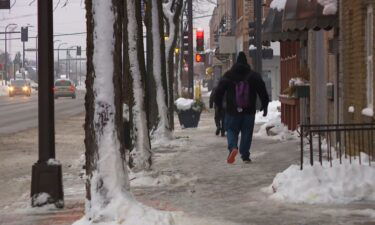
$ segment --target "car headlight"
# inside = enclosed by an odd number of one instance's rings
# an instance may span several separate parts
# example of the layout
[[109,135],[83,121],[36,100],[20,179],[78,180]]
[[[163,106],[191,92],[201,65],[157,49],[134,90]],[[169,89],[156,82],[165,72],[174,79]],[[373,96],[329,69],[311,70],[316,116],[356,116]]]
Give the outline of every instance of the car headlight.
[[25,86],[21,89],[24,91],[28,91],[28,87],[26,86]]
[[10,92],[14,91],[14,87],[9,87],[9,91],[12,91]]

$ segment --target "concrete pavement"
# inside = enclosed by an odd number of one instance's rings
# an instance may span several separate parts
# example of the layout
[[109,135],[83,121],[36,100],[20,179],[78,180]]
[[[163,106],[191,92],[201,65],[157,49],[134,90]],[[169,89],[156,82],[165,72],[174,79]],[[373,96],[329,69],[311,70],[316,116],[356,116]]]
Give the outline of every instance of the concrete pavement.
[[[275,175],[288,167],[291,163],[298,163],[298,142],[282,142],[256,138],[253,143],[252,154],[253,164],[244,164],[239,160],[233,165],[226,164],[225,160],[228,153],[226,149],[225,139],[214,135],[214,125],[212,112],[204,112],[202,116],[198,129],[186,129],[182,130],[177,126],[175,134],[179,139],[171,144],[162,144],[155,149],[153,170],[164,174],[179,175],[182,180],[159,186],[144,186],[132,187],[132,191],[138,200],[145,204],[162,210],[183,211],[186,215],[197,218],[207,218],[227,224],[257,224],[266,225],[276,224],[295,225],[358,224],[366,225],[375,224],[373,218],[354,214],[354,210],[374,208],[375,203],[361,202],[344,205],[320,205],[292,204],[272,201],[261,189],[271,184]],[[66,205],[65,209],[57,210],[52,208],[34,209],[29,208],[29,194],[31,166],[36,160],[37,149],[35,143],[36,129],[32,129],[4,137],[0,137],[0,169],[1,173],[0,188],[0,224],[20,225],[28,224],[33,225],[40,224],[63,225],[70,224],[83,215],[84,195],[84,181],[80,178],[81,166],[80,158],[84,151],[84,132],[82,126],[85,118],[81,115],[76,117],[62,120],[57,123],[56,137],[57,143],[57,158],[63,163],[65,201]]]

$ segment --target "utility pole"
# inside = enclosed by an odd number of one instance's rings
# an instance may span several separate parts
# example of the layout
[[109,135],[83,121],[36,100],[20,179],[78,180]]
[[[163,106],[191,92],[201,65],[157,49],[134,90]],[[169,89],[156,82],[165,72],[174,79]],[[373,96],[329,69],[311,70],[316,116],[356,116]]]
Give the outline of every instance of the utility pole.
[[262,36],[261,38],[262,30],[261,32],[262,26],[262,0],[254,0],[254,10],[255,30],[255,39],[256,45],[257,51],[256,49],[255,67],[255,71],[262,75]]
[[9,77],[8,76],[8,70],[7,66],[8,62],[7,45],[7,28],[10,26],[16,26],[17,28],[17,24],[11,23],[12,24],[8,24],[5,28],[5,33],[4,31],[5,39],[5,62],[4,66],[5,74],[5,78],[7,81]]
[[[38,114],[39,150],[38,161],[33,165],[32,170],[31,197],[31,202],[33,207],[41,206],[47,204],[55,204],[56,207],[61,208],[64,206],[62,181],[62,167],[60,163],[55,160],[55,129],[54,106],[54,96],[53,92],[54,80],[54,61],[53,38],[53,1],[37,0],[38,18],[38,56],[39,60],[38,81],[39,85],[38,98]],[[44,193],[48,194],[48,198],[43,202],[36,200]]]
[[189,42],[188,49],[188,77],[189,84],[188,86],[189,96],[192,100],[194,97],[194,61],[193,42],[193,4],[192,0],[188,0],[187,3],[187,8],[188,32],[188,44]]

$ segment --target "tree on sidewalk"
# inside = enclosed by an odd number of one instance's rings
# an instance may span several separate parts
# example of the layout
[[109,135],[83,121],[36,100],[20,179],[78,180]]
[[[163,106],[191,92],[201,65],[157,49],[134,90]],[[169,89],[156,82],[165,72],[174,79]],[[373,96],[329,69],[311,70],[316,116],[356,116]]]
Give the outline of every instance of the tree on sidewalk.
[[[165,47],[164,36],[164,22],[162,6],[162,1],[154,0],[149,0],[147,5],[151,11],[151,17],[148,21],[148,28],[151,29],[152,39],[150,42],[152,41],[152,49],[148,49],[148,51],[152,51],[149,56],[149,59],[152,59],[152,72],[155,83],[156,89],[156,99],[158,110],[158,124],[156,128],[155,134],[160,137],[165,138],[170,138],[171,134],[171,129],[169,125],[168,111],[167,102],[167,88],[166,65]],[[146,71],[149,73],[151,71]]]
[[87,36],[87,75],[86,84],[87,90],[85,100],[86,115],[85,122],[86,172],[88,178],[86,182],[86,196],[88,203],[86,206],[86,216],[89,220],[100,221],[112,216],[105,210],[118,199],[118,195],[128,196],[129,184],[125,160],[125,155],[123,143],[122,110],[122,65],[122,54],[121,50],[122,38],[122,0],[110,0],[106,1],[98,0],[86,0]]
[[168,109],[169,127],[172,129],[174,126],[174,87],[173,89],[174,83],[174,55],[178,37],[180,18],[181,13],[183,4],[183,0],[170,0],[163,4],[163,9],[165,20],[166,27],[169,35],[167,40],[165,42],[165,53],[167,60],[166,70],[167,76],[167,86],[168,94],[167,92],[168,100]]
[[132,91],[134,95],[134,105],[131,110],[134,127],[135,148],[130,152],[130,167],[136,171],[149,169],[151,165],[151,150],[147,120],[145,109],[145,92],[144,88],[145,86],[144,82],[146,75],[143,41],[142,19],[141,12],[141,1],[128,1],[125,3],[127,26],[127,38],[125,41],[125,46],[128,46],[128,49],[124,49],[124,54],[129,60],[129,65],[127,73],[131,75],[132,85]]

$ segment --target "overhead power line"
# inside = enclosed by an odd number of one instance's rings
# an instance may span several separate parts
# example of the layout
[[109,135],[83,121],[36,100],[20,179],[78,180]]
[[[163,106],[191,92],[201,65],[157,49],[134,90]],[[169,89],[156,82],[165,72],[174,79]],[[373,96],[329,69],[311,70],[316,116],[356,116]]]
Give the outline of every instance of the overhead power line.
[[[58,34],[52,35],[55,37],[67,36],[82,35],[88,33],[86,32],[75,32],[77,33],[72,33]],[[10,40],[19,40],[22,38],[10,38],[8,39],[7,37],[7,41]],[[28,38],[34,39],[37,37],[30,37]],[[0,41],[5,41],[5,39],[0,39]]]

